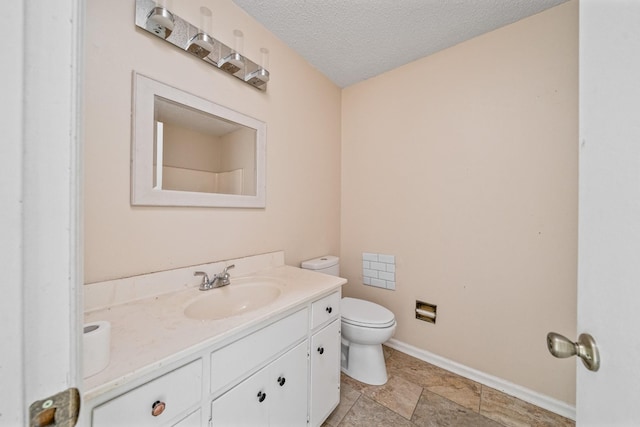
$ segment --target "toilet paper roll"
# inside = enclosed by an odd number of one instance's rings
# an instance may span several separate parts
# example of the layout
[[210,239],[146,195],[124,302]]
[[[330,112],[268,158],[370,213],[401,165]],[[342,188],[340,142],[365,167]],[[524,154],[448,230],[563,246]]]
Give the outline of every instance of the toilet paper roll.
[[83,365],[84,363],[83,375],[85,378],[96,374],[108,366],[110,358],[110,331],[111,327],[109,322],[105,321],[98,321],[85,324],[83,336]]
[[432,319],[436,317],[435,313],[430,311],[417,308],[414,310],[419,314],[426,317],[432,318]]

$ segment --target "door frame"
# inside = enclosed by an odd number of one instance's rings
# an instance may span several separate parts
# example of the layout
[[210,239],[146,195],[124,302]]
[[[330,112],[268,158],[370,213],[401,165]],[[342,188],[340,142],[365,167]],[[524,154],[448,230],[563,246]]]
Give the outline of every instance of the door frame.
[[81,161],[83,4],[81,0],[59,0],[55,2],[39,2],[16,0],[4,5],[6,37],[0,40],[3,61],[0,65],[0,89],[4,99],[0,106],[0,121],[4,140],[0,147],[0,199],[4,201],[0,214],[0,233],[3,237],[0,253],[0,265],[5,283],[0,301],[0,339],[12,350],[0,352],[0,377],[4,378],[0,392],[0,422],[10,425],[27,425],[30,404],[71,387],[81,388],[82,266],[82,184]]

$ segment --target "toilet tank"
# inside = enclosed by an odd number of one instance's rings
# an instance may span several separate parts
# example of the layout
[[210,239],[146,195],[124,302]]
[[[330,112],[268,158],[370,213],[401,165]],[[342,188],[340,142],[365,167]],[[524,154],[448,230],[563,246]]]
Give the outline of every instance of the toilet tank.
[[325,256],[308,260],[301,263],[301,268],[316,271],[318,272],[335,276],[339,276],[339,259],[337,256],[327,255]]

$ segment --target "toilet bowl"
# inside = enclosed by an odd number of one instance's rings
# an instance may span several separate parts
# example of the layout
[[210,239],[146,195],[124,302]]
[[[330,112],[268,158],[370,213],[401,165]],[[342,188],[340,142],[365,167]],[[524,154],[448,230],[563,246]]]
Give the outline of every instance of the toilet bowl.
[[[391,311],[375,303],[355,298],[345,297],[340,301],[342,346],[341,351],[341,370],[347,375],[363,383],[374,385],[381,385],[387,383],[387,375],[382,348],[382,344],[392,337],[396,328],[395,316]],[[300,267],[323,273],[339,276],[339,258],[334,256],[325,256],[303,262]]]
[[360,299],[345,297],[341,302],[342,352],[342,371],[347,375],[363,383],[374,385],[381,385],[387,383],[387,375],[382,344],[392,337],[396,328],[396,321],[393,313],[384,307],[374,303]]

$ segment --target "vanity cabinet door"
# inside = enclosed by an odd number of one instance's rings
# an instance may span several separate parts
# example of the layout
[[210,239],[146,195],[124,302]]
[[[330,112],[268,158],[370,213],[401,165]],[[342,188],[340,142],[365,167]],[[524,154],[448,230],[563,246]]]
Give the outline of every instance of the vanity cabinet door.
[[244,426],[248,427],[261,426],[268,426],[268,417],[269,413],[268,408],[271,398],[270,394],[266,386],[269,382],[270,377],[268,369],[264,368],[248,378],[212,402],[212,427]]
[[223,395],[212,402],[212,427],[243,426],[261,426],[294,427],[305,426],[307,422],[308,359],[307,354],[307,341],[301,343]]
[[339,403],[340,393],[340,353],[341,347],[340,320],[335,320],[311,337],[310,355],[311,359],[311,396],[310,425],[314,427],[319,426]]
[[280,427],[292,426],[291,427],[307,426],[307,417],[308,369],[308,349],[306,340],[272,363],[269,367],[271,383],[269,387],[271,391],[270,400],[270,425]]

